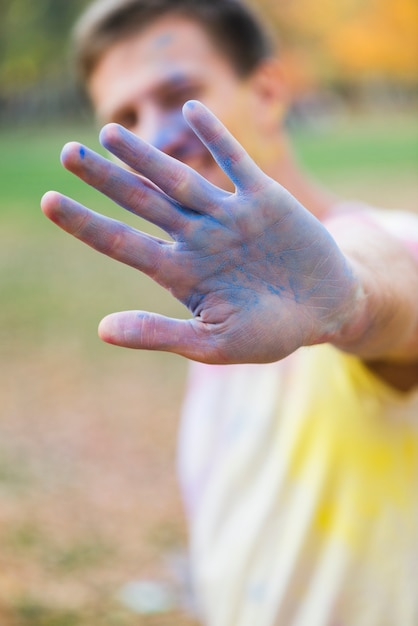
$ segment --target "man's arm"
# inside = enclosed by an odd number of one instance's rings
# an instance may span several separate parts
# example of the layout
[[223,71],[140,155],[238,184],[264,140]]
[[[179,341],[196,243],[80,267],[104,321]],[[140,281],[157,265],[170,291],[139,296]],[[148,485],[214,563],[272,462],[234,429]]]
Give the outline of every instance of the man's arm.
[[341,329],[340,338],[337,334],[332,340],[335,345],[347,351],[355,353],[367,360],[418,361],[418,260],[399,239],[390,234],[371,218],[366,215],[356,214],[336,215],[326,221],[326,225],[344,254],[354,268],[364,291],[364,311],[358,318],[359,335],[357,340],[354,326],[349,325],[347,334]]
[[378,231],[364,238],[357,226],[342,227],[336,218],[326,228],[275,181],[264,175],[216,118],[200,103],[190,102],[185,107],[183,115],[237,187],[234,195],[216,188],[191,169],[148,145],[119,126],[109,124],[102,132],[102,144],[141,175],[128,172],[77,143],[64,147],[62,158],[65,167],[124,207],[164,229],[173,241],[160,240],[94,212],[53,191],[45,195],[41,204],[45,214],[62,228],[101,252],[146,273],[168,290],[190,310],[192,319],[179,320],[141,311],[132,311],[113,314],[102,321],[99,332],[104,341],[128,347],[170,351],[207,363],[266,362],[281,359],[301,346],[329,341],[364,358],[402,357],[410,360],[418,358],[418,306],[412,295],[417,293],[418,269],[407,251],[394,240]]

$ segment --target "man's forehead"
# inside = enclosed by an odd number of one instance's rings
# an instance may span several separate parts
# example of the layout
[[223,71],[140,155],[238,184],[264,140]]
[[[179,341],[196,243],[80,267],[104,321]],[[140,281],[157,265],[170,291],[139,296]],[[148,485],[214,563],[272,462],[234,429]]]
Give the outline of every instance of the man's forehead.
[[137,35],[138,39],[142,44],[145,53],[156,54],[156,53],[165,54],[173,54],[175,48],[177,51],[193,49],[195,53],[199,53],[216,52],[216,47],[211,37],[203,25],[194,18],[180,15],[166,15],[156,19],[148,25],[143,28]]
[[157,63],[142,62],[140,67],[134,63],[121,66],[118,72],[112,71],[110,76],[106,71],[103,75],[99,72],[91,78],[90,91],[98,119],[105,120],[111,118],[115,111],[133,101],[137,102],[142,101],[146,98],[163,96],[167,91],[202,82],[203,77],[200,65],[188,60],[183,65],[169,58],[165,61],[161,60]]

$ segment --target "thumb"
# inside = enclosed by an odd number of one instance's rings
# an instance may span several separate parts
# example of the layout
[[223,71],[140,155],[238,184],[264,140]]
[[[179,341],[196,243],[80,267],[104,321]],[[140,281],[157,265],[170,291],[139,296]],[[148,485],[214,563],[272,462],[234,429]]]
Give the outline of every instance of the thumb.
[[191,359],[207,362],[213,362],[214,356],[210,354],[209,330],[204,323],[193,319],[183,320],[171,318],[157,314],[140,311],[126,311],[106,316],[101,322],[98,330],[99,336],[104,342],[128,348],[163,351],[175,353]]

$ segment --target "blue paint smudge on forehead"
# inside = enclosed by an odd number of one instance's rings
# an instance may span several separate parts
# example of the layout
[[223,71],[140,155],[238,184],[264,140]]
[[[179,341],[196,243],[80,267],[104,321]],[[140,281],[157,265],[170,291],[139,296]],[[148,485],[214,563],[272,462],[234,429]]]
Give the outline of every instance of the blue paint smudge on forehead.
[[86,150],[84,146],[80,146],[79,153],[81,159],[84,160],[86,154]]
[[158,48],[166,47],[167,46],[174,41],[174,34],[172,33],[164,33],[155,39],[154,46]]

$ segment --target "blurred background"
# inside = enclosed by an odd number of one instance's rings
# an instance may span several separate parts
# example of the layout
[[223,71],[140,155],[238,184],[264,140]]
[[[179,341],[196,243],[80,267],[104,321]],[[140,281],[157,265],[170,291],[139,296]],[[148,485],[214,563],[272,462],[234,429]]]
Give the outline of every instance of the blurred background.
[[[54,227],[40,214],[39,199],[46,190],[54,187],[111,216],[127,218],[118,209],[64,171],[58,163],[62,143],[76,138],[98,149],[96,127],[72,80],[67,39],[74,19],[87,2],[83,0],[0,0],[0,583],[0,626],[183,626],[196,624],[187,614],[184,593],[179,595],[178,586],[185,575],[183,552],[186,536],[175,474],[175,441],[187,363],[177,357],[123,350],[102,344],[96,337],[97,323],[110,311],[144,307],[167,314],[182,314],[169,297],[145,278],[92,252]],[[337,193],[384,206],[416,210],[418,205],[418,4],[415,0],[261,0],[256,4],[280,32],[283,59],[294,99],[288,122],[299,157],[309,171]],[[136,612],[125,606],[133,599],[136,607]]]

